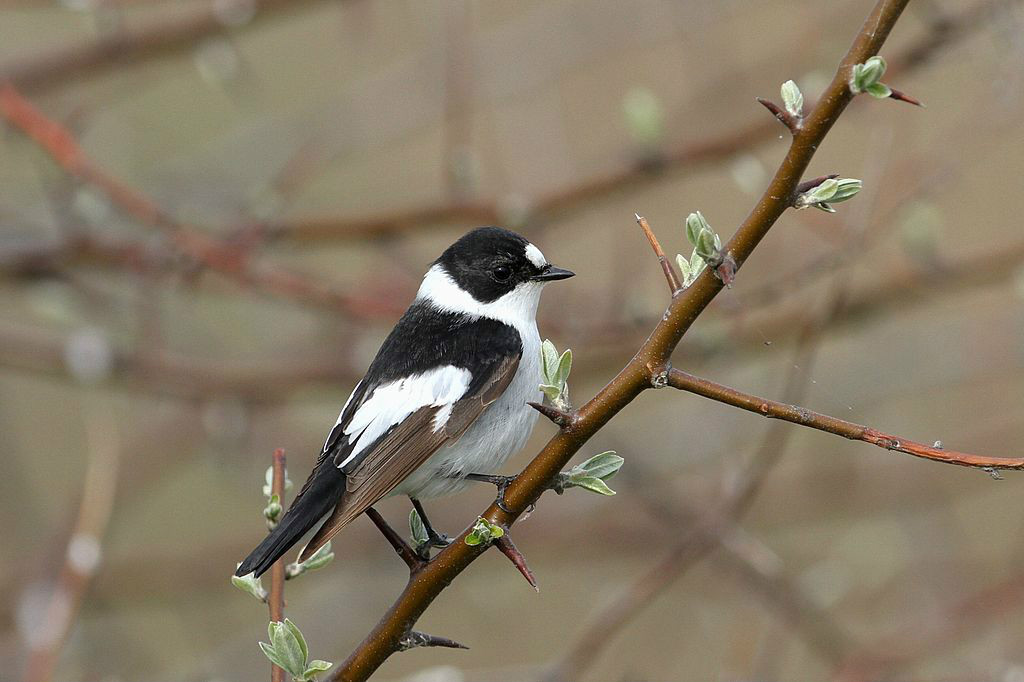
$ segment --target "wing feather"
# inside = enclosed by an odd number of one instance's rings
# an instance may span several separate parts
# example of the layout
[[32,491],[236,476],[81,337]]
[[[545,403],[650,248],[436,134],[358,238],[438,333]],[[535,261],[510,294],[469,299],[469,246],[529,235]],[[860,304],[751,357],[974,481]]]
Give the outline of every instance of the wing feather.
[[[345,526],[386,495],[441,447],[457,440],[490,404],[497,400],[509,385],[518,367],[520,355],[516,354],[498,362],[491,373],[458,399],[446,401],[435,400],[414,410],[380,436],[369,446],[364,446],[364,455],[353,460],[351,454],[346,455],[348,463],[343,469],[347,476],[347,491],[331,515],[301,552],[300,562],[309,557]],[[438,417],[447,411],[447,419],[438,424]]]

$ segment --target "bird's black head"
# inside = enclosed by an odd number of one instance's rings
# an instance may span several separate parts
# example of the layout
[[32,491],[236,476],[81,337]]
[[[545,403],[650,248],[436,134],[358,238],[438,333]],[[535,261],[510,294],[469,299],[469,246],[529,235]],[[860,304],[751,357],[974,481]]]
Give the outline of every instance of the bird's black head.
[[478,228],[466,234],[447,249],[436,262],[459,288],[473,296],[479,303],[490,303],[511,292],[524,283],[535,283],[538,290],[544,282],[568,278],[575,273],[550,265],[539,250],[522,236],[510,231],[493,226]]

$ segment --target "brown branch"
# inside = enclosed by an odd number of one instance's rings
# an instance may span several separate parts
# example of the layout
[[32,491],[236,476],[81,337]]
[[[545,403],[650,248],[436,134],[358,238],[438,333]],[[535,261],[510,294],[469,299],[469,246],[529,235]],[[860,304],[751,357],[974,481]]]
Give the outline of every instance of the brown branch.
[[365,513],[391,545],[408,567],[411,575],[417,573],[427,564],[408,543],[386,521],[375,508],[369,507]]
[[42,619],[29,638],[28,659],[24,679],[30,682],[47,682],[53,678],[59,656],[93,577],[102,559],[102,544],[112,511],[122,450],[116,427],[108,410],[91,408],[86,411],[87,459],[82,495],[76,522],[68,541],[63,564]]
[[[28,91],[42,91],[82,77],[116,67],[133,66],[186,49],[208,36],[236,29],[209,5],[203,5],[199,11],[169,19],[160,19],[132,29],[123,29],[95,40],[67,47],[62,47],[0,67],[0,83],[9,82]],[[299,0],[255,0],[249,4],[255,14],[244,25],[249,28],[278,10],[292,10],[303,2]]]
[[[540,223],[588,206],[594,201],[610,194],[656,182],[668,173],[690,173],[704,166],[726,159],[776,136],[776,122],[759,120],[702,140],[688,142],[659,155],[659,172],[653,172],[648,164],[634,164],[537,197],[531,204],[529,216]],[[310,217],[287,221],[272,221],[264,225],[268,238],[306,242],[367,239],[407,233],[423,227],[434,227],[452,223],[475,224],[501,224],[504,217],[497,201],[435,203],[390,214],[362,217]],[[989,0],[980,2],[936,22],[918,38],[889,60],[887,75],[906,73],[928,64],[942,48],[962,39],[991,19],[991,9],[1003,0]]]
[[[652,378],[663,370],[671,354],[688,329],[724,286],[712,273],[705,271],[692,285],[672,301],[665,315],[633,358],[606,387],[578,410],[578,420],[555,435],[505,491],[505,511],[494,503],[480,516],[507,529],[535,502],[584,443],[650,385]],[[880,0],[871,12],[818,104],[811,110],[769,186],[723,251],[732,253],[740,267],[788,206],[788,200],[825,136],[852,99],[847,83],[852,67],[877,53],[909,0]],[[385,615],[350,656],[331,673],[331,680],[365,680],[400,646],[401,639],[436,597],[487,548],[464,543],[468,529],[415,576]]]
[[1024,573],[1018,573],[1009,578],[995,582],[943,606],[938,610],[930,613],[923,626],[921,617],[910,619],[866,644],[836,667],[832,678],[841,682],[860,682],[868,680],[903,678],[900,672],[913,663],[934,652],[962,646],[972,638],[977,638],[985,622],[1017,614],[1024,599]]
[[[284,606],[285,562],[283,556],[271,566],[270,573],[271,584],[268,598],[269,614],[270,622],[284,622]],[[282,509],[285,507],[286,458],[284,448],[277,448],[273,454],[272,494],[277,496]],[[271,682],[285,682],[285,671],[271,662]]]
[[694,376],[677,369],[672,369],[669,374],[669,386],[689,392],[773,419],[779,419],[847,438],[864,442],[886,449],[940,462],[968,467],[997,470],[1024,470],[1024,457],[1016,458],[990,457],[948,450],[935,446],[930,446],[851,422],[812,411],[805,408],[748,394],[712,381]]
[[662,269],[669,287],[671,296],[682,290],[683,286],[673,266],[665,254],[657,238],[651,229],[645,217],[635,214],[636,220],[642,229],[656,256]]
[[179,222],[140,191],[109,174],[89,159],[70,131],[59,123],[47,117],[13,87],[9,85],[0,85],[0,115],[48,154],[67,174],[98,190],[117,208],[141,223],[160,230],[178,252],[200,265],[250,288],[277,296],[339,310],[360,318],[383,316],[392,317],[400,312],[395,305],[384,300],[356,297],[332,289],[305,276],[265,264],[259,265],[253,263],[248,250],[235,243],[215,239],[196,227]]

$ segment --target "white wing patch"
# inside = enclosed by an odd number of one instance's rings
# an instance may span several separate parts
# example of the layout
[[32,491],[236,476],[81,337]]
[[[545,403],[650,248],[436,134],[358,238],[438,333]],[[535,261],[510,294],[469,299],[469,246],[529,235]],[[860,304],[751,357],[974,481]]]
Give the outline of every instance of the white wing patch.
[[525,251],[525,255],[535,267],[542,268],[547,264],[547,260],[539,249],[531,243],[526,246]]
[[453,406],[466,392],[473,376],[467,369],[447,365],[377,387],[366,401],[360,406],[342,432],[353,442],[353,450],[345,460],[337,465],[340,469],[392,427],[401,422],[418,409],[429,406],[441,408],[435,416],[433,422],[433,431],[437,431],[444,426],[450,416]]

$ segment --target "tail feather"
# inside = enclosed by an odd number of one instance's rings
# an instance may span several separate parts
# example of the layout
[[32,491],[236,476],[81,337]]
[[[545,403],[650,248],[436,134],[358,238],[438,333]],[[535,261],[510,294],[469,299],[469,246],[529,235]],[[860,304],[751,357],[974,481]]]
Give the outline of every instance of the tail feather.
[[236,571],[235,575],[243,576],[253,572],[257,578],[264,573],[294,545],[324,516],[338,503],[345,488],[345,475],[329,462],[317,469],[274,530],[245,558]]

